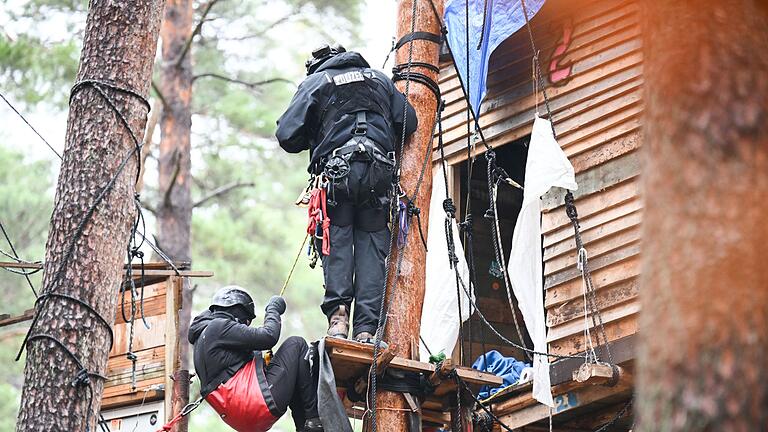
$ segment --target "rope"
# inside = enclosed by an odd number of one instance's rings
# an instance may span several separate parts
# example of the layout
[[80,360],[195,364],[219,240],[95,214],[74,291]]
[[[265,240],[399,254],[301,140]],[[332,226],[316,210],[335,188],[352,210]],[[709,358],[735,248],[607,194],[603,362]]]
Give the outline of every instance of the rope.
[[53,147],[37,130],[11,103],[0,91],[0,96],[3,100],[29,127],[48,147],[61,161],[63,158],[60,153],[57,152]]
[[[13,255],[13,257],[3,251],[3,255],[4,255],[18,262],[22,262],[29,263],[20,259],[14,246],[2,223],[0,221],[0,229],[10,248]],[[40,269],[30,272],[23,270],[20,273],[24,275],[27,282],[35,297],[38,295],[29,277],[29,275],[36,273]],[[15,273],[15,271],[11,271],[11,269],[5,269]]]
[[[509,276],[506,266],[505,256],[503,253],[503,246],[498,219],[497,203],[496,198],[497,198],[498,182],[494,182],[492,169],[495,168],[495,153],[492,149],[485,153],[487,164],[487,179],[490,203],[491,207],[489,210],[492,221],[491,225],[493,246],[496,261],[499,265],[502,274],[507,296],[508,303],[518,337],[521,344],[525,346],[525,341],[518,320],[512,298],[511,282]],[[526,351],[526,356],[532,360],[531,356]]]
[[309,234],[308,232],[305,236],[297,255],[294,260],[292,266],[284,283],[279,294],[281,296],[283,296],[288,285],[291,279],[293,273],[297,265],[299,259],[302,254],[308,238]]

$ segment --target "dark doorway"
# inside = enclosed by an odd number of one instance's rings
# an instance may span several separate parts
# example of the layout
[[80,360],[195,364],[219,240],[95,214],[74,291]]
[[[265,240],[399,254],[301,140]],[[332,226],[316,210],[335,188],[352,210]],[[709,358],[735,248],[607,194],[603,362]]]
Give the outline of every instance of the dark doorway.
[[[510,308],[503,277],[495,253],[492,227],[493,221],[489,216],[491,204],[487,176],[487,159],[484,154],[476,157],[470,171],[470,164],[466,161],[459,166],[461,196],[459,214],[464,221],[468,209],[472,217],[472,256],[469,255],[467,234],[462,233],[461,238],[469,259],[474,259],[476,304],[481,312],[503,336],[516,343],[521,344]],[[528,361],[522,351],[505,343],[484,325],[478,314],[474,313],[462,330],[463,364],[470,364],[485,352],[495,349],[505,355]],[[502,260],[507,263],[516,220],[522,204],[523,191],[502,182],[499,186],[496,200],[499,223],[499,230],[503,245]],[[497,165],[504,169],[514,181],[523,186],[524,181],[529,135],[494,149]],[[513,295],[512,299],[520,329],[527,346],[532,346],[517,306],[517,302]]]

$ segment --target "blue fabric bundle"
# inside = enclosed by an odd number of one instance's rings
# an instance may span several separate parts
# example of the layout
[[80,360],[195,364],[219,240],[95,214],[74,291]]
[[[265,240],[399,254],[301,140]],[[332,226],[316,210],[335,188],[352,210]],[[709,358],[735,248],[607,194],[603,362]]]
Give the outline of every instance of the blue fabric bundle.
[[513,357],[505,357],[495,349],[485,354],[485,356],[482,355],[473,363],[472,368],[494,374],[503,378],[503,386],[492,388],[488,385],[481,387],[478,397],[482,399],[487,398],[504,388],[514,384],[517,382],[523,369],[531,365],[517,360]]

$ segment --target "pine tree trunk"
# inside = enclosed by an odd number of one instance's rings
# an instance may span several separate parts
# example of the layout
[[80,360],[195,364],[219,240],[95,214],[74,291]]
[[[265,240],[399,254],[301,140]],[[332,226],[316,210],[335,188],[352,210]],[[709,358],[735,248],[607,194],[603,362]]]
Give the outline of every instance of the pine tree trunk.
[[[425,284],[426,251],[421,241],[416,217],[411,217],[406,247],[399,251],[396,242],[390,254],[386,296],[390,305],[384,339],[396,355],[405,358],[418,358],[419,335]],[[407,140],[401,159],[401,187],[410,198],[416,191],[417,183],[422,181],[414,203],[420,208],[423,233],[426,239],[428,231],[428,219],[432,181],[431,163],[427,165],[423,178],[420,177],[426,151],[432,148],[432,136],[438,102],[434,94],[426,85],[412,81],[409,85],[409,101],[414,106],[418,119],[418,130]],[[407,412],[408,407],[401,393],[377,389],[377,431],[407,431]],[[415,32],[424,31],[440,35],[440,25],[428,1],[416,2],[416,17],[412,16],[413,0],[401,0],[398,4],[398,38],[411,33],[411,23],[415,19]],[[417,39],[413,46],[412,61],[426,63],[437,66],[439,58],[439,46],[432,42]],[[395,55],[397,65],[408,63],[409,44],[405,44]],[[422,66],[413,66],[412,71],[422,73],[437,81],[438,74]],[[439,14],[443,11],[443,1],[432,0]],[[400,274],[396,274],[396,270],[399,252],[403,254]],[[369,417],[364,424],[364,430],[371,431],[374,427]],[[405,93],[406,81],[398,81],[397,88]],[[399,135],[395,145],[400,146]],[[396,279],[397,289],[392,289]],[[398,236],[396,229],[391,235]]]
[[[136,155],[132,153],[124,170],[84,227],[82,235],[75,243],[72,255],[67,258],[66,251],[88,209],[118,169],[118,165],[136,148],[128,132],[115,113],[93,87],[84,87],[75,94],[71,102],[66,135],[66,145],[57,187],[54,209],[46,249],[43,292],[65,294],[90,304],[110,323],[114,322],[117,297],[131,224],[135,215],[134,196],[136,173]],[[58,340],[77,357],[88,372],[105,375],[110,343],[108,331],[93,314],[77,303],[57,297],[49,297],[44,307],[38,307],[39,320],[32,330],[33,337],[28,344],[21,406],[16,431],[76,431],[95,430],[104,382],[91,375],[92,397],[87,386],[76,386],[72,384],[80,369],[62,347],[42,335]],[[91,1],[77,81],[92,79],[105,81],[146,95],[149,88],[163,5],[163,0]],[[114,90],[105,89],[140,140],[146,121],[147,109],[137,98]],[[55,275],[60,267],[64,269],[57,283]]]
[[645,80],[646,96],[644,194],[646,206],[643,237],[642,302],[637,407],[640,431],[747,431],[768,430],[766,411],[768,404],[768,229],[768,56],[768,10],[756,1],[727,0],[690,2],[670,1],[647,2],[645,34]]
[[[170,258],[177,262],[191,262],[191,225],[192,211],[191,188],[191,111],[192,75],[191,54],[189,45],[192,31],[193,13],[193,0],[168,0],[161,32],[162,46],[161,92],[165,103],[161,119],[161,137],[159,157],[159,189],[161,193],[161,201],[158,206],[159,245]],[[179,322],[181,369],[189,369],[189,347],[186,336],[191,318],[192,292],[185,280]]]

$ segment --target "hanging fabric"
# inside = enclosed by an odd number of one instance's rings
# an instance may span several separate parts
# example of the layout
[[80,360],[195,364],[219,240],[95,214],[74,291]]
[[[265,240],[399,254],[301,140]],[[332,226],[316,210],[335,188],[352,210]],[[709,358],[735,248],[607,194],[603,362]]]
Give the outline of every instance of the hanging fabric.
[[[526,166],[523,203],[515,226],[508,268],[514,292],[528,331],[533,341],[535,352],[547,352],[546,325],[544,313],[543,264],[541,233],[541,205],[540,198],[553,187],[560,187],[572,190],[577,189],[573,167],[554,138],[550,122],[537,116],[534,121]],[[535,399],[551,407],[554,405],[551,392],[548,357],[534,354],[533,365],[533,395]]]
[[[469,86],[470,102],[476,114],[480,112],[480,105],[486,93],[486,81],[490,56],[501,43],[524,26],[526,21],[520,0],[446,0],[444,13],[445,23],[448,30],[447,39],[452,51],[457,69],[465,84]],[[541,8],[545,0],[525,0],[530,20]],[[465,76],[467,67],[466,8],[469,7],[469,79]]]
[[[429,359],[429,350],[435,355],[442,351],[450,357],[456,344],[459,333],[459,321],[457,303],[456,276],[448,258],[448,247],[445,229],[445,213],[442,206],[446,196],[444,185],[438,181],[433,181],[429,218],[429,228],[427,239],[426,278],[421,323],[420,359],[426,363]],[[461,278],[468,287],[470,276],[462,245],[459,240],[460,234],[454,220],[452,226],[458,270]],[[469,318],[470,301],[462,288],[461,297],[462,322]],[[434,168],[433,173],[434,178],[441,176],[440,168]]]

